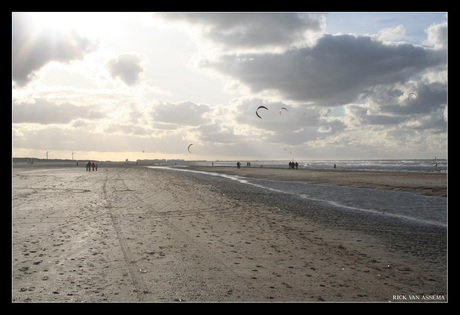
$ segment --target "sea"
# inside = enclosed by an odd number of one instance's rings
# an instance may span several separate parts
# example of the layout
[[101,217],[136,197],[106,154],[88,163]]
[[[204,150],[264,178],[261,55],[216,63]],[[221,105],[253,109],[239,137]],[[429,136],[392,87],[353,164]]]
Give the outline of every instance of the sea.
[[[237,175],[231,175],[208,171],[195,170],[185,165],[175,166],[146,166],[150,167],[179,172],[186,172],[210,180],[227,181],[248,187],[254,188],[274,194],[279,194],[302,201],[307,205],[315,204],[324,208],[375,216],[383,216],[399,222],[436,227],[446,228],[448,219],[447,197],[429,196],[408,192],[341,186],[294,181],[287,181],[251,178]],[[299,168],[310,169],[331,169],[335,168],[345,170],[367,170],[387,172],[432,172],[447,173],[447,160],[443,159],[423,160],[334,160],[298,161]],[[249,161],[252,167],[267,167],[288,168],[288,161]],[[219,161],[211,162],[199,161],[192,164],[203,166],[231,166],[236,167],[236,161]],[[240,161],[242,167],[246,167],[248,161]]]

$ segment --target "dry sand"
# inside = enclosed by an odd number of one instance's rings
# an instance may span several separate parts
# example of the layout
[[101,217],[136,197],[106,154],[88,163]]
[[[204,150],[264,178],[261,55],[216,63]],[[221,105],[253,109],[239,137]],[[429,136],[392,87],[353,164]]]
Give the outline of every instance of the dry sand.
[[[444,255],[439,255],[436,248],[429,247],[432,233],[427,230],[423,244],[430,254],[412,253],[401,250],[390,250],[382,238],[351,229],[327,228],[318,222],[276,206],[226,193],[221,186],[176,172],[133,167],[99,168],[98,172],[85,172],[84,167],[49,168],[39,167],[13,168],[12,255],[12,302],[236,302],[343,302],[387,302],[408,301],[411,297],[420,299],[434,297],[438,301],[447,301],[447,269]],[[318,181],[326,172],[316,171]],[[327,175],[323,179],[333,181],[334,177]]]

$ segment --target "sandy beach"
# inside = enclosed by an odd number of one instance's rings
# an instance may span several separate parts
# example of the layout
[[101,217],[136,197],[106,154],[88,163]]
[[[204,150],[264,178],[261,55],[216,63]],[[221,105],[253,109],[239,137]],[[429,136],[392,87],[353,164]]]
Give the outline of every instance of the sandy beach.
[[[445,230],[422,227],[396,226],[384,223],[322,211],[313,205],[300,204],[272,198],[257,191],[243,190],[238,184],[216,183],[178,172],[140,167],[100,167],[97,172],[86,172],[84,167],[13,167],[12,248],[12,302],[398,302],[447,301],[447,236]],[[248,176],[383,189],[413,191],[423,194],[441,196],[447,195],[446,174],[397,173],[290,170],[243,168],[196,167],[196,169]]]

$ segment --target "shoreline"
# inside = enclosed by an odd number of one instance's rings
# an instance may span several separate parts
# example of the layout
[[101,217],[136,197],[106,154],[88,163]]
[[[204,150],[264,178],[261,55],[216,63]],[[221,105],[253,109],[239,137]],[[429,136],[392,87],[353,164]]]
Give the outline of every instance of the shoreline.
[[[100,165],[100,168],[107,168],[118,167],[125,168],[154,166],[157,167],[169,167],[178,168],[185,167],[192,170],[221,173],[229,175],[236,175],[246,177],[287,181],[302,181],[314,184],[325,184],[376,189],[401,191],[414,192],[422,195],[447,197],[448,189],[447,173],[409,172],[379,171],[327,169],[310,169],[304,168],[292,170],[292,169],[272,167],[246,167],[242,166],[239,170],[235,167],[225,166],[199,166],[191,164],[139,165],[133,164],[124,165],[121,163],[105,163]],[[66,164],[15,164],[11,169],[29,168],[27,169],[44,168],[84,168],[84,165]]]
[[[12,302],[325,302],[404,302],[394,299],[394,295],[409,294],[421,296],[432,294],[440,297],[437,302],[447,302],[446,234],[441,230],[385,225],[363,217],[340,214],[304,204],[300,205],[255,190],[242,189],[239,184],[205,180],[173,171],[135,167],[102,167],[96,172],[85,172],[84,168],[27,168],[13,168],[13,215],[12,219],[13,267]],[[282,170],[289,173],[297,170]]]
[[[425,224],[405,219],[396,219],[392,215],[387,216],[377,212],[358,211],[326,206],[300,198],[296,198],[294,194],[275,193],[268,190],[250,185],[242,185],[238,182],[214,180],[214,176],[203,178],[200,174],[184,172],[183,175],[211,182],[226,195],[239,200],[253,201],[269,206],[273,206],[321,225],[326,229],[332,230],[339,229],[353,233],[357,232],[372,237],[378,237],[390,251],[400,251],[418,258],[436,261],[434,265],[442,265],[447,249],[447,225]],[[279,180],[279,177],[275,176],[268,169],[265,178]],[[433,248],[427,251],[426,243],[428,236],[430,244]],[[417,235],[423,235],[419,240]],[[226,176],[232,172],[225,172]],[[435,256],[439,258],[432,260]],[[414,192],[408,189],[407,191]]]
[[425,195],[447,197],[447,174],[443,173],[400,172],[374,171],[340,170],[312,169],[293,169],[241,167],[239,170],[235,167],[219,166],[188,166],[189,169],[203,171],[221,173],[246,177],[281,180],[286,181],[303,181],[316,184],[327,184],[343,186],[413,192]]

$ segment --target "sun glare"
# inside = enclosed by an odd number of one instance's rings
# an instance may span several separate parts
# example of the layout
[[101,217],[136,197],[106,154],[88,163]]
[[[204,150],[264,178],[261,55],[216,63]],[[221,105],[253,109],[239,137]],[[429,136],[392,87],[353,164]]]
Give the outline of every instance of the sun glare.
[[47,12],[38,12],[32,14],[32,18],[34,23],[34,27],[39,30],[44,31],[53,31],[61,29],[75,28],[76,22],[76,18],[74,15],[75,13],[48,12]]
[[73,29],[81,35],[88,36],[98,36],[105,35],[109,33],[113,33],[119,24],[122,16],[118,13],[75,12],[36,12],[31,15],[33,19],[34,25],[39,31],[52,32],[60,30],[66,30]]

